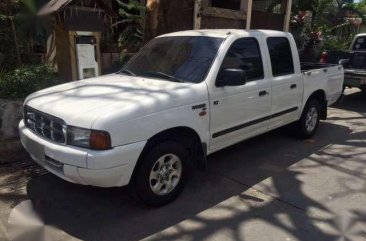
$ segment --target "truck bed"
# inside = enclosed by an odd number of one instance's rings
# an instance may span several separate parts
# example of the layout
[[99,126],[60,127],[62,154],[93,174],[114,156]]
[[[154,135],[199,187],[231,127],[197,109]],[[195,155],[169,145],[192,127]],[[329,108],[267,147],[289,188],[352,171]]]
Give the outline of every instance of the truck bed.
[[332,67],[338,66],[340,66],[336,64],[320,63],[313,63],[305,62],[301,62],[300,67],[301,65],[301,71],[304,73],[312,70],[321,69]]
[[343,67],[340,65],[331,64],[315,63],[301,63],[301,70],[303,74],[304,78],[304,91],[309,93],[305,93],[305,96],[310,93],[312,93],[321,86],[324,91],[325,89],[326,96],[327,102],[328,100],[328,105],[333,104],[337,100],[341,93],[344,79],[344,74]]

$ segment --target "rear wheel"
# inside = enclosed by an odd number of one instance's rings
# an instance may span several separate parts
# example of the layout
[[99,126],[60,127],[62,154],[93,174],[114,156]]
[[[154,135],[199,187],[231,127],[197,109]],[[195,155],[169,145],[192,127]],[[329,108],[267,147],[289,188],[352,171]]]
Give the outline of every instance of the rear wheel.
[[297,132],[299,137],[305,139],[312,137],[314,135],[319,124],[321,107],[319,103],[316,99],[311,99],[306,105],[304,109],[300,119],[297,124]]
[[187,166],[188,156],[186,151],[179,143],[172,141],[166,141],[153,147],[145,153],[135,174],[135,186],[138,198],[146,204],[150,206],[161,206],[174,200],[181,192],[185,183],[188,165]]

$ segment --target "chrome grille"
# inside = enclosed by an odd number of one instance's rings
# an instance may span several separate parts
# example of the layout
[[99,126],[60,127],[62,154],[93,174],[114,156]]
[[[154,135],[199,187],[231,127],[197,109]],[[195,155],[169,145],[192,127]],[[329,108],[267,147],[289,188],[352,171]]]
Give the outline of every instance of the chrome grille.
[[26,126],[33,131],[39,135],[47,139],[57,143],[66,144],[66,123],[62,120],[58,118],[44,113],[27,106],[25,106],[24,113],[24,121]]

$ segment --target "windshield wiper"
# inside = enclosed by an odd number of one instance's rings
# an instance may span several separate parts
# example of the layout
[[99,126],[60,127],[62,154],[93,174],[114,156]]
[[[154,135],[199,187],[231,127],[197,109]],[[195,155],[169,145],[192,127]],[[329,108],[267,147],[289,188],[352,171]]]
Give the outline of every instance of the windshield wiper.
[[174,81],[175,82],[179,82],[183,83],[184,81],[173,76],[162,72],[155,72],[151,71],[149,72],[145,72],[142,74],[143,76],[158,77]]
[[127,69],[123,69],[121,70],[117,73],[122,73],[127,74],[131,76],[136,76],[136,74],[131,71]]

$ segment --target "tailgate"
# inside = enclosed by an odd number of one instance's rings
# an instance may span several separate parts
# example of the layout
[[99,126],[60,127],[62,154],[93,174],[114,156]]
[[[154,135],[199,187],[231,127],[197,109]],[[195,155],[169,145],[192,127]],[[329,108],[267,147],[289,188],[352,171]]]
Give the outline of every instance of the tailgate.
[[344,71],[342,66],[340,65],[335,65],[337,66],[333,66],[325,68],[324,71],[326,72],[327,80],[326,87],[326,91],[328,103],[329,105],[334,103],[339,97],[342,93],[344,81]]

